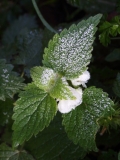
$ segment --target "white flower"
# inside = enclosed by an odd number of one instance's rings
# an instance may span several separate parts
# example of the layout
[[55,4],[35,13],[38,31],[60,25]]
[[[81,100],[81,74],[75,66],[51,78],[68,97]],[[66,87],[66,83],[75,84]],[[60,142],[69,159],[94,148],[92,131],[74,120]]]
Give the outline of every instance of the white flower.
[[82,85],[83,87],[87,87],[86,86],[85,82],[86,84],[90,78],[90,73],[88,71],[84,71],[82,74],[82,76],[81,74],[78,78],[74,79],[71,79],[72,84],[75,86]]
[[69,100],[59,100],[58,106],[58,110],[62,113],[67,113],[71,111],[71,110],[76,108],[76,107],[82,103],[82,89],[81,88],[75,89],[71,87],[69,87],[69,88],[72,93],[76,98],[75,100],[67,99]]

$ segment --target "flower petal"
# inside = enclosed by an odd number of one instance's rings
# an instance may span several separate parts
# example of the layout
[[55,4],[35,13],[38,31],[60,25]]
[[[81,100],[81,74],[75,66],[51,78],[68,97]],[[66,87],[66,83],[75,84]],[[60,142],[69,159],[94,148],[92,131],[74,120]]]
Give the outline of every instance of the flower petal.
[[71,87],[69,87],[69,88],[73,94],[76,98],[75,100],[70,100],[72,99],[66,100],[60,100],[58,104],[58,110],[62,113],[67,113],[71,111],[71,110],[76,108],[76,107],[82,103],[82,89],[81,88],[75,89]]
[[87,71],[85,71],[81,74],[83,75],[81,75],[77,78],[76,79],[72,79],[71,81],[74,86],[77,86],[82,84],[84,88],[85,87],[86,87],[85,83],[87,83],[90,78],[90,73]]

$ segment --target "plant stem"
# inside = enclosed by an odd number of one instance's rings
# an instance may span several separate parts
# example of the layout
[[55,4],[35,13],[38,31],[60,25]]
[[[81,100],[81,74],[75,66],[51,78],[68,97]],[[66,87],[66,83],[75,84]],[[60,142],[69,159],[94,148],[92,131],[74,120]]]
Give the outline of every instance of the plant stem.
[[24,75],[24,71],[23,71],[20,77],[23,77]]
[[103,127],[101,132],[100,133],[101,136],[106,132],[107,128],[105,127]]
[[57,33],[46,21],[43,17],[37,5],[35,0],[32,0],[33,5],[38,15],[38,16],[46,28],[52,32]]

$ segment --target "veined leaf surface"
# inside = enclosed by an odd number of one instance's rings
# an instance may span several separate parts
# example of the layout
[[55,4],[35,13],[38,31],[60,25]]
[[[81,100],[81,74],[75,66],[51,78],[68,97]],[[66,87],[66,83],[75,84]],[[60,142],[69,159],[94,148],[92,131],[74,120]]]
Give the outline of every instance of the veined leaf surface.
[[83,103],[74,110],[73,109],[70,113],[66,114],[63,115],[63,124],[67,133],[69,138],[76,144],[78,144],[85,149],[90,151],[92,150],[97,151],[97,149],[95,141],[95,137],[97,132],[99,128],[98,120],[102,117],[107,116],[111,116],[113,112],[114,114],[114,109],[112,108],[113,104],[113,102],[109,97],[108,99],[107,93],[104,92],[100,89],[96,89],[95,87],[86,88],[83,94]]
[[22,143],[26,140],[28,140],[34,135],[38,134],[38,132],[43,130],[44,128],[48,126],[51,120],[52,120],[56,113],[57,109],[56,101],[52,98],[44,91],[40,89],[33,84],[29,84],[25,89],[26,90],[20,93],[20,98],[17,100],[16,105],[14,108],[14,112],[13,119],[15,120],[13,126],[14,133],[13,134],[13,147],[15,147]]
[[60,34],[61,35],[56,34],[53,38],[53,40],[50,40],[48,46],[48,48],[45,48],[45,54],[42,56],[44,57],[43,64],[48,67],[51,68],[57,72],[58,72],[63,75],[68,79],[74,78],[81,74],[81,73],[87,69],[87,66],[90,62],[91,57],[91,53],[93,49],[92,45],[94,41],[94,35],[97,29],[96,30],[96,25],[98,24],[101,17],[101,14],[98,14],[97,16],[91,17],[85,21],[86,20],[81,21],[78,25],[73,24],[68,30],[66,29],[63,30]]
[[57,73],[53,72],[55,71],[49,68],[43,67],[35,67],[31,69],[31,76],[36,86],[37,86],[41,89],[45,90],[46,92],[50,93],[50,94],[53,98],[62,99],[75,99],[75,98],[72,94],[68,87],[68,83],[67,83],[66,79]]

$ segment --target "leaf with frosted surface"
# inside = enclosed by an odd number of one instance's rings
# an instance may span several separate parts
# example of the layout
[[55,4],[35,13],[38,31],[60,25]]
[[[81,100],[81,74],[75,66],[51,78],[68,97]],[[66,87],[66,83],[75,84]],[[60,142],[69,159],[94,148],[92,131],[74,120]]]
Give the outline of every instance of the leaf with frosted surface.
[[24,89],[26,90],[20,93],[20,97],[16,102],[16,107],[15,105],[14,110],[13,119],[15,120],[13,126],[14,133],[13,134],[13,147],[15,147],[22,143],[26,140],[28,140],[32,137],[33,133],[34,135],[38,134],[38,132],[43,130],[44,128],[48,126],[51,120],[52,120],[56,113],[57,109],[57,105],[55,100],[51,97],[44,91],[40,89],[36,86],[34,84],[30,84]]
[[32,156],[25,151],[24,150],[22,151],[14,150],[6,145],[6,143],[5,145],[4,143],[0,145],[0,160],[34,160]]
[[57,76],[57,75],[52,69],[44,67],[35,67],[31,69],[31,76],[36,86],[37,86],[41,89],[48,90],[52,87]]
[[12,71],[13,67],[11,64],[4,64],[7,62],[3,59],[0,59],[0,100],[6,101],[4,100],[7,98],[13,98],[13,95],[18,92],[24,87],[24,84],[21,82],[23,82],[23,78],[16,76],[16,73]]
[[74,78],[81,74],[81,73],[87,69],[87,66],[90,62],[91,57],[91,53],[93,49],[92,45],[94,41],[94,35],[97,29],[96,30],[96,25],[98,24],[101,17],[101,14],[98,14],[97,16],[91,17],[85,21],[86,20],[81,21],[78,25],[73,24],[68,30],[66,29],[63,30],[60,34],[61,35],[56,34],[53,38],[53,40],[50,40],[48,46],[48,48],[45,48],[45,54],[43,55],[44,61],[43,59],[43,64],[48,67],[51,68],[57,72],[58,72],[63,75],[69,79]]
[[98,120],[102,117],[107,116],[111,116],[113,112],[114,114],[114,109],[112,108],[113,104],[113,101],[109,98],[108,97],[107,93],[104,92],[100,89],[98,89],[94,87],[86,88],[83,94],[83,103],[74,110],[67,114],[64,114],[63,117],[63,124],[67,133],[69,138],[76,144],[78,144],[85,149],[90,151],[92,150],[97,151],[97,149],[95,141],[95,136],[99,128]]
[[67,81],[63,78],[61,78],[61,76],[53,71],[52,69],[44,67],[35,67],[31,69],[31,76],[33,80],[35,85],[41,89],[42,89],[50,93],[50,94],[53,98],[62,99],[73,99],[75,98],[72,94],[68,87],[68,85]]

